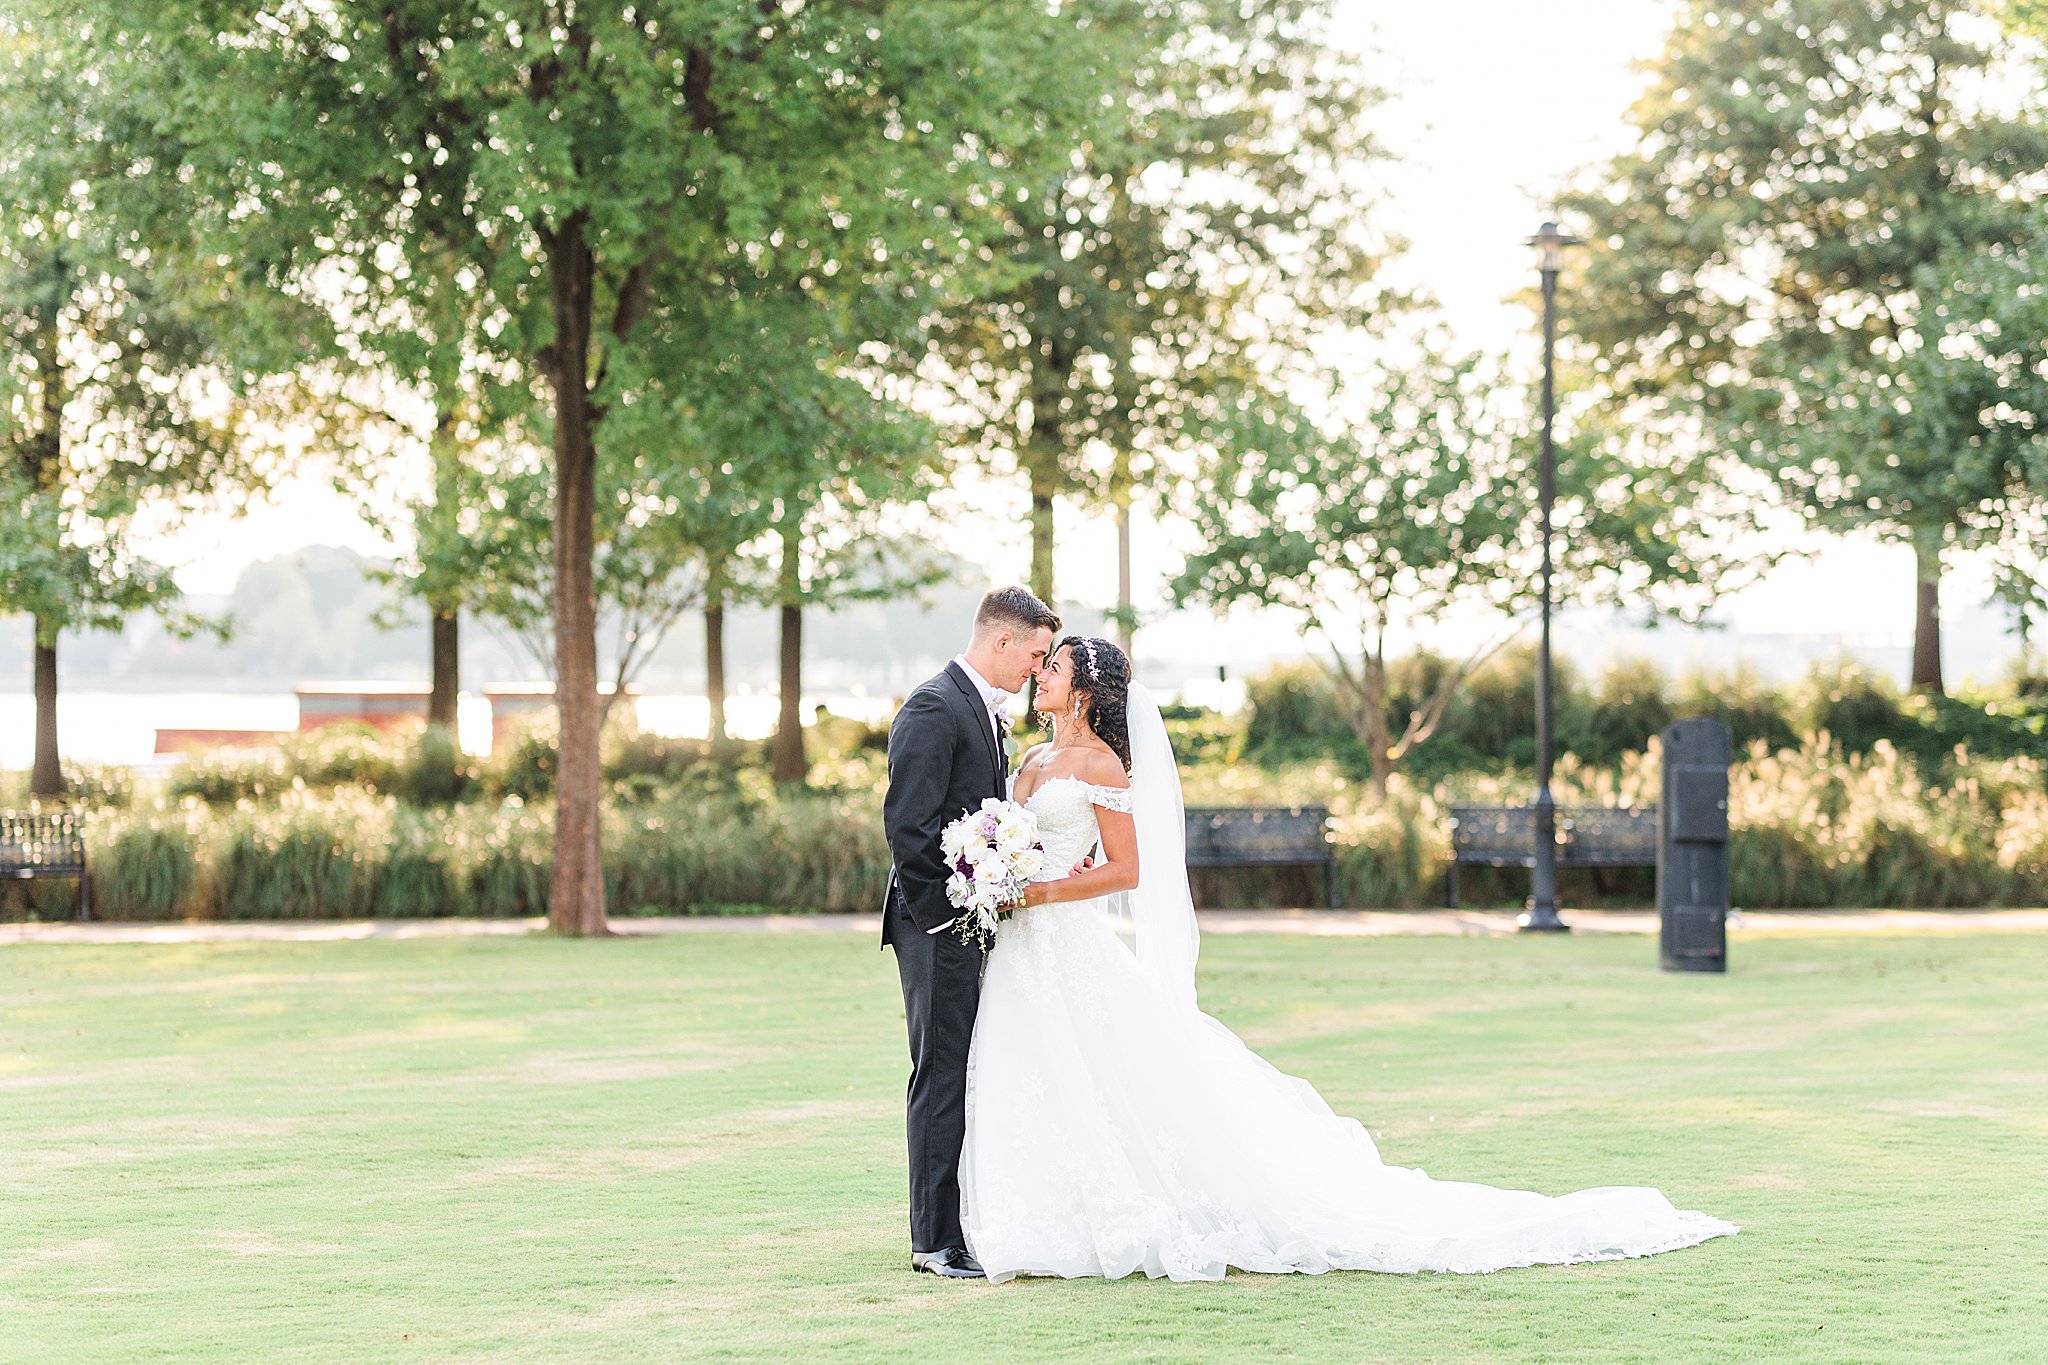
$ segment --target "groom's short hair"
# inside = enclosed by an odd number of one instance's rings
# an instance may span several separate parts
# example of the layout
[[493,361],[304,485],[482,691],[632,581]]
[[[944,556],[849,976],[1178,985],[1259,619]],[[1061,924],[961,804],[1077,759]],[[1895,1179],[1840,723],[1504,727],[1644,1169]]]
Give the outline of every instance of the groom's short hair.
[[1006,628],[1019,633],[1044,628],[1057,634],[1062,626],[1061,618],[1025,587],[1007,586],[989,591],[982,599],[975,617],[974,635],[979,638],[997,630]]

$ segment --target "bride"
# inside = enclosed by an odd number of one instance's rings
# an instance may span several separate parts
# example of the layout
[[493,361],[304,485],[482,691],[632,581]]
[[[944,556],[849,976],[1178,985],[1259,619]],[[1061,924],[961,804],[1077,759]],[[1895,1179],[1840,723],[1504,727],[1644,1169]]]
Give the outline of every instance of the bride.
[[[1103,861],[1067,876],[1049,870],[1004,923],[987,962],[968,1069],[960,1206],[969,1247],[992,1281],[1030,1275],[1219,1279],[1229,1267],[1268,1273],[1356,1270],[1473,1272],[1652,1255],[1737,1231],[1731,1223],[1674,1208],[1658,1191],[1634,1186],[1591,1189],[1560,1197],[1431,1179],[1421,1171],[1386,1165],[1359,1122],[1335,1115],[1310,1085],[1276,1070],[1195,1005],[1197,934],[1184,863],[1183,809],[1177,770],[1159,710],[1112,642],[1078,637],[1052,651],[1039,673],[1038,706],[1055,716],[1055,738],[1024,756],[1012,792],[1037,815],[1048,869],[1072,868],[1099,845]],[[1115,932],[1108,912],[1126,902],[1137,935],[1134,953]]]

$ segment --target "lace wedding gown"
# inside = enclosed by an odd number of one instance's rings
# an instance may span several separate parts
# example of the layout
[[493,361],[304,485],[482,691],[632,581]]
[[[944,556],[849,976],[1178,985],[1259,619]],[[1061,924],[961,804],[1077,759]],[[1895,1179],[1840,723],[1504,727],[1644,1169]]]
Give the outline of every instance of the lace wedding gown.
[[[1473,1272],[1652,1255],[1737,1231],[1727,1221],[1676,1209],[1654,1188],[1602,1187],[1560,1197],[1431,1179],[1421,1171],[1385,1165],[1360,1123],[1334,1114],[1312,1087],[1273,1068],[1179,991],[1164,988],[1113,929],[1104,900],[1036,906],[1007,916],[987,962],[968,1072],[966,1136],[961,1165],[962,1215],[970,1248],[994,1282],[1025,1275],[1121,1277],[1138,1271],[1179,1280],[1220,1279],[1227,1270],[1319,1273],[1333,1269]],[[1071,868],[1098,843],[1096,807],[1130,810],[1132,791],[1054,777],[1030,796],[1051,870]],[[1147,863],[1141,841],[1141,876],[1165,875]]]

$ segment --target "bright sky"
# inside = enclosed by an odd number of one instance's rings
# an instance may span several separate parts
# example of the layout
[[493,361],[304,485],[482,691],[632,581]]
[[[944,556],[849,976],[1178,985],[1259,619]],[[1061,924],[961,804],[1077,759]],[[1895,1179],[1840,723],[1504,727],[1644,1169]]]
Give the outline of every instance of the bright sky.
[[[1424,4],[1341,0],[1345,45],[1381,54],[1381,82],[1400,94],[1384,125],[1388,142],[1407,160],[1389,183],[1390,224],[1412,243],[1401,277],[1437,296],[1461,342],[1475,349],[1517,344],[1531,336],[1532,318],[1504,300],[1533,281],[1533,256],[1521,242],[1544,219],[1547,191],[1575,168],[1621,146],[1624,113],[1641,84],[1632,64],[1656,52],[1669,11],[1666,0],[1437,0]],[[1835,630],[1898,635],[1910,629],[1912,557],[1898,548],[1831,542],[1817,561],[1791,565],[1728,606],[1723,616],[1744,631]],[[379,535],[317,477],[280,488],[271,505],[240,519],[206,518],[157,546],[189,592],[225,592],[246,563],[314,541],[345,544],[373,554],[387,549]],[[986,564],[992,579],[1022,579],[1029,561],[1023,488],[1000,485],[957,489],[952,502],[963,523],[956,542],[965,556]],[[1115,538],[1111,524],[1060,508],[1060,579],[1093,606],[1113,603]],[[1160,584],[1174,565],[1173,528],[1141,525],[1136,543],[1140,608],[1160,602]],[[1290,622],[1234,621],[1247,653],[1270,653],[1292,640]],[[1160,624],[1154,641],[1214,629],[1203,622]],[[1969,601],[1982,597],[1964,574],[1952,586]],[[1815,602],[1828,603],[1825,621],[1816,620]]]

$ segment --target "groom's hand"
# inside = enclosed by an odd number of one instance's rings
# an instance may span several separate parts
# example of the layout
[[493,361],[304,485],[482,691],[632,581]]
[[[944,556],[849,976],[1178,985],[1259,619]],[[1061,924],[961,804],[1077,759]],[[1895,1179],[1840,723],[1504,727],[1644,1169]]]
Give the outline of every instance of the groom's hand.
[[1074,866],[1069,875],[1076,876],[1094,867],[1094,861],[1091,856],[1084,855],[1082,859]]

